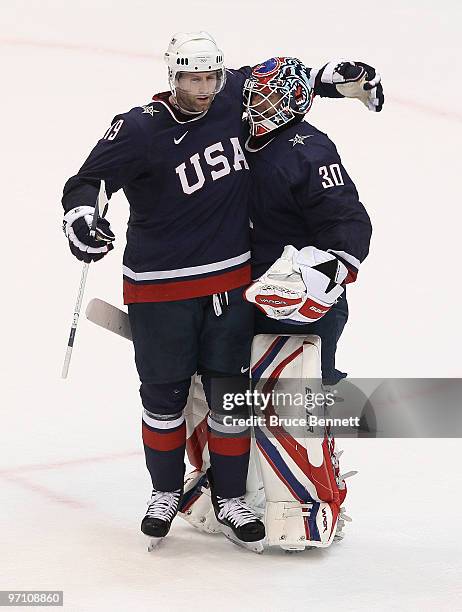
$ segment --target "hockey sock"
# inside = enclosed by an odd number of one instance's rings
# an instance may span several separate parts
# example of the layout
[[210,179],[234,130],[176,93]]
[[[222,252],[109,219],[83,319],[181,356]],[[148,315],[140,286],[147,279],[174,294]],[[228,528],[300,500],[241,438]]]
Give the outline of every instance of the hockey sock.
[[181,412],[173,415],[164,415],[154,414],[144,409],[143,412],[142,433],[147,467],[151,476],[153,487],[159,491],[174,491],[183,488],[184,466],[184,457],[186,437],[186,428],[184,416]]
[[250,428],[245,425],[227,425],[224,416],[211,412],[208,418],[208,443],[211,467],[214,483],[214,491],[216,495],[225,498],[239,497],[245,495],[250,449]]
[[207,437],[211,468],[214,484],[214,491],[216,495],[225,498],[239,497],[245,495],[250,449],[250,428],[246,420],[249,415],[247,406],[239,404],[232,399],[245,392],[249,387],[249,380],[247,376],[231,376],[221,373],[206,371],[202,377],[203,388],[210,411],[207,423]]
[[168,492],[183,488],[184,466],[184,458],[186,435],[186,428],[183,410],[187,402],[190,384],[190,378],[182,381],[171,383],[141,383],[140,394],[143,406],[142,434],[147,467],[150,473],[153,485],[156,490]]

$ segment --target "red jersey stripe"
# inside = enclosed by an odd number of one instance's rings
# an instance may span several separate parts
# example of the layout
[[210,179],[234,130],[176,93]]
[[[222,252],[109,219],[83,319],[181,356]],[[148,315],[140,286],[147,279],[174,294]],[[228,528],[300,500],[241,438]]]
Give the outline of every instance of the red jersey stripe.
[[251,273],[250,264],[236,270],[200,279],[183,281],[176,281],[154,284],[140,284],[129,282],[125,277],[123,284],[125,304],[147,302],[157,302],[181,300],[210,295],[227,291],[250,284],[251,280]]

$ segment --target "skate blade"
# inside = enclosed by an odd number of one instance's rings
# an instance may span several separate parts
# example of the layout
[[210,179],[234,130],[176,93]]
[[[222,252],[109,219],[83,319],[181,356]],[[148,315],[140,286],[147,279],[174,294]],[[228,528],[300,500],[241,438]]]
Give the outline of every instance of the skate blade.
[[257,554],[262,554],[264,551],[264,539],[259,541],[251,542],[245,542],[236,537],[234,533],[231,528],[222,525],[221,528],[222,533],[234,544],[244,549]]
[[150,552],[154,551],[160,544],[164,539],[164,537],[158,537],[158,538],[147,536],[151,538],[150,539],[147,550]]

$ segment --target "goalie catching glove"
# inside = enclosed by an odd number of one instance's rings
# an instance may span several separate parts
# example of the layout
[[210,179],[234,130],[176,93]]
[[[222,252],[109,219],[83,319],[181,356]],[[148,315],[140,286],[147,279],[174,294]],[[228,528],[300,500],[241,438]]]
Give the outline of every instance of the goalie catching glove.
[[95,233],[95,237],[90,236],[90,230],[95,210],[92,206],[79,206],[67,212],[64,217],[63,222],[63,230],[69,241],[69,246],[72,253],[78,260],[88,263],[92,261],[97,261],[106,255],[113,247],[112,243],[115,238],[108,221],[101,217],[97,221]]
[[332,254],[311,246],[298,250],[291,245],[284,247],[282,255],[260,278],[247,288],[244,294],[246,300],[254,304],[269,317],[289,323],[300,324],[306,324],[315,322],[327,313],[344,291],[342,284],[348,275],[348,268]]

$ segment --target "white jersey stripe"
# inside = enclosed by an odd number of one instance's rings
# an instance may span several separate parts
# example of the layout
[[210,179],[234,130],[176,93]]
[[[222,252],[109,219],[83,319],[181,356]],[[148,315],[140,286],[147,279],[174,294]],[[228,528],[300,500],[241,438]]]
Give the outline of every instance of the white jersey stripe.
[[226,269],[246,262],[250,260],[250,251],[232,258],[209,264],[173,270],[154,271],[146,272],[135,272],[126,266],[123,266],[123,274],[127,277],[137,281],[159,280],[164,279],[185,277],[213,272]]

